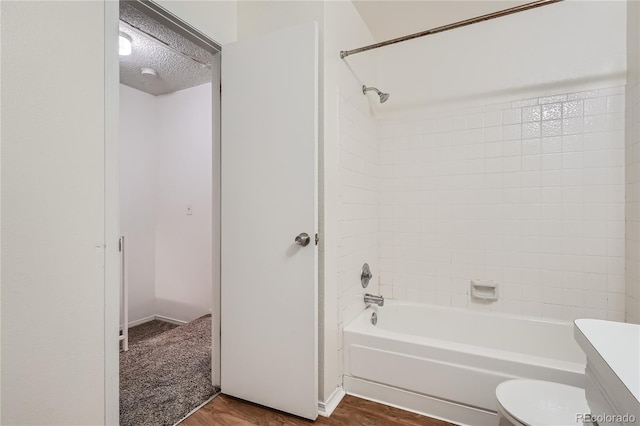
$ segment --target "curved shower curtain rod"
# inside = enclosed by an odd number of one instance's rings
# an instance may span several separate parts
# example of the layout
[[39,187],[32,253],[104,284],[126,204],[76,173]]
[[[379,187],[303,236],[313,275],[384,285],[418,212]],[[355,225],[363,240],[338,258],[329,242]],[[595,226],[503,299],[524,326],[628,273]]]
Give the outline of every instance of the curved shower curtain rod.
[[538,0],[533,2],[528,3],[499,11],[460,21],[409,35],[366,46],[351,50],[341,51],[339,56],[343,59],[348,56],[370,50],[401,42],[454,29],[489,20],[528,10],[547,5],[559,2],[564,0]]

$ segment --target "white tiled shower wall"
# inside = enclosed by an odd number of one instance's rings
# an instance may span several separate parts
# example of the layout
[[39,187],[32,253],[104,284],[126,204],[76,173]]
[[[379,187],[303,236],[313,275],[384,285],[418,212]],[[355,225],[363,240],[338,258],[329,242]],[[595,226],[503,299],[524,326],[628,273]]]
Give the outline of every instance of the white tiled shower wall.
[[627,127],[626,136],[626,242],[626,316],[625,320],[629,322],[640,323],[640,83],[628,87],[626,98],[627,105],[626,110],[626,123]]
[[[376,123],[372,116],[359,110],[352,104],[341,96],[339,106],[339,142],[340,206],[338,259],[339,277],[339,332],[340,338],[338,359],[342,361],[342,324],[347,324],[364,309],[363,296],[366,291],[378,295],[379,229],[379,189],[378,166],[379,155]],[[362,288],[360,281],[361,268],[364,262],[369,262],[374,277],[366,289]]]
[[[609,88],[488,105],[463,110],[381,120],[378,129],[380,153],[380,288],[383,295],[393,298],[562,319],[587,317],[623,320],[625,305],[625,87]],[[499,283],[499,301],[479,304],[468,297],[471,278],[490,279]]]

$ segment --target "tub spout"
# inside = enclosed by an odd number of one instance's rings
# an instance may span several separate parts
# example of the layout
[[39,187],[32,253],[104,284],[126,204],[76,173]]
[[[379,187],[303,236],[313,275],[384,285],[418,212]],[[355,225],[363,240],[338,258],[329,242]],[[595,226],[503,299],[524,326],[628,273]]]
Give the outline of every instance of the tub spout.
[[364,301],[366,305],[375,304],[379,306],[383,306],[384,304],[384,297],[382,296],[378,296],[370,294],[368,294],[368,293],[364,295]]

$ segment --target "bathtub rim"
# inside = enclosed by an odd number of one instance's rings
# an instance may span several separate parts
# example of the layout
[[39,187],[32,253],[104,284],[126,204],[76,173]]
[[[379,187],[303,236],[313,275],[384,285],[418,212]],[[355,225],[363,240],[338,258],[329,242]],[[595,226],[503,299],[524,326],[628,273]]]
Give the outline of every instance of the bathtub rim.
[[[391,306],[409,306],[433,309],[441,311],[454,312],[477,315],[484,317],[488,317],[531,321],[539,323],[562,325],[573,326],[573,320],[565,320],[552,318],[548,318],[509,313],[497,311],[488,311],[472,308],[465,308],[440,305],[430,303],[416,302],[392,299],[385,299],[385,305],[381,307],[374,305],[367,306],[364,310],[344,327],[344,331],[348,329],[357,322],[358,318],[362,317],[363,313],[370,309],[378,313],[379,311]],[[405,333],[397,333],[400,334],[407,334]]]
[[[509,362],[522,362],[540,367],[548,367],[573,373],[584,374],[586,363],[586,358],[583,353],[580,361],[559,359],[551,357],[547,357],[516,351],[495,348],[490,346],[485,346],[423,336],[387,330],[371,324],[368,318],[373,311],[379,314],[381,308],[375,305],[367,307],[343,329],[343,342],[349,340],[346,335],[351,334],[358,335],[365,339],[374,338],[388,340],[395,343],[435,347],[447,351],[462,352],[485,358],[494,358]],[[480,312],[470,311],[473,316],[477,313],[487,317],[507,319],[516,319],[540,323],[564,326],[572,328],[574,322],[551,319],[545,319],[521,315],[517,315],[500,312]],[[467,308],[451,308],[443,306],[414,302],[391,300],[388,306],[411,306],[421,308],[436,308],[440,310],[449,310],[453,309],[469,313]],[[343,350],[348,350],[345,344]]]
[[[414,345],[432,348],[439,352],[462,352],[473,356],[507,362],[519,368],[516,364],[526,364],[537,369],[562,370],[564,379],[581,381],[584,375],[585,361],[567,361],[555,358],[530,355],[524,352],[497,349],[489,345],[485,346],[438,339],[386,330],[371,324],[369,320],[370,313],[377,312],[384,316],[384,307],[369,306],[343,329],[344,357],[343,385],[346,393],[462,425],[495,425],[497,418],[497,408],[481,406],[448,399],[443,395],[428,393],[396,384],[386,384],[366,375],[356,375],[350,366],[351,360],[351,348],[355,346],[369,347],[390,353],[405,354],[404,350],[394,349],[393,344],[407,349]],[[413,302],[390,300],[387,307],[411,306],[421,309],[436,309],[436,311],[451,310],[460,311],[473,317],[479,315],[493,319],[506,320],[514,318],[521,320],[572,328],[572,322],[568,321],[509,314],[501,312],[480,312],[473,310]],[[528,377],[526,374],[522,376],[515,370],[509,367],[511,378]],[[421,352],[427,355],[418,355],[409,351],[410,356],[429,357],[429,352]],[[482,371],[486,367],[474,366]]]

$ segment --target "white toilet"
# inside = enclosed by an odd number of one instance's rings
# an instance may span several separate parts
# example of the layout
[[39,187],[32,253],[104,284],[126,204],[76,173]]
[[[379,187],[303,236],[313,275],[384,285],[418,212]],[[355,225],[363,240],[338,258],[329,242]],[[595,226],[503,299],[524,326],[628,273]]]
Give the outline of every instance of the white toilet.
[[590,412],[583,389],[563,384],[537,380],[519,379],[506,381],[498,385],[496,389],[496,395],[498,402],[499,426],[559,426],[582,425],[581,416]]

